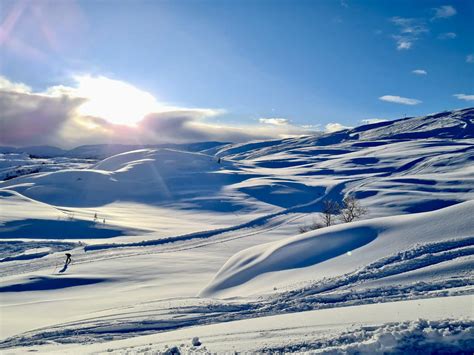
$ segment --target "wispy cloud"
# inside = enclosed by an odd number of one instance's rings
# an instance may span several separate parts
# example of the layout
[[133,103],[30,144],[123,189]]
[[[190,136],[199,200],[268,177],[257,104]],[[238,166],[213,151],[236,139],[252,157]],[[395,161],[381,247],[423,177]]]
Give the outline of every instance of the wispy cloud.
[[422,103],[422,101],[417,99],[401,97],[402,96],[390,95],[386,95],[379,97],[379,100],[394,103],[408,105],[416,105]]
[[397,43],[397,49],[400,50],[407,50],[413,47],[413,39],[411,39],[401,36],[393,36]]
[[329,133],[340,131],[346,129],[352,128],[352,127],[341,125],[343,124],[337,123],[327,123],[325,127],[325,131]]
[[[427,22],[429,22],[427,18],[409,18],[396,16],[391,18],[390,20],[398,29],[398,33],[391,36],[396,42],[398,50],[407,50],[412,48],[417,41],[421,39],[423,35],[429,32]],[[448,18],[454,16],[457,12],[453,6],[449,5],[445,5],[432,9],[433,15],[431,21]],[[439,35],[438,38],[444,40],[456,38],[456,33],[452,32],[447,32]]]
[[451,17],[455,15],[456,15],[457,11],[453,6],[449,5],[445,5],[437,8],[433,8],[434,16],[433,14],[432,20],[443,19]]
[[391,36],[396,41],[398,50],[407,50],[413,47],[413,44],[421,38],[419,37],[429,31],[424,20],[416,18],[392,17],[390,20],[394,25],[398,27],[398,34]]
[[443,40],[455,39],[457,36],[457,34],[453,32],[444,32],[446,33],[441,33],[438,37],[438,39]]
[[382,122],[386,122],[388,120],[384,119],[377,118],[373,118],[371,119],[367,119],[361,120],[361,124],[365,125],[369,124],[373,124]]
[[260,118],[259,121],[260,123],[274,125],[286,125],[289,123],[288,119],[282,118]]
[[427,75],[427,71],[422,69],[415,69],[417,70],[413,70],[412,73],[416,75]]
[[470,54],[466,56],[466,62],[469,63],[474,63],[474,54]]
[[461,100],[468,101],[474,101],[474,95],[462,94],[457,94],[453,95],[453,96]]

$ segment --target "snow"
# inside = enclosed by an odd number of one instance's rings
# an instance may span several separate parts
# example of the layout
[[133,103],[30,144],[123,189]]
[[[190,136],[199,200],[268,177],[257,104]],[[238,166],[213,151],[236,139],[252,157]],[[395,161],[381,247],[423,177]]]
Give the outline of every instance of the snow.
[[[0,168],[18,175],[0,182],[0,313],[0,348],[3,354],[36,351],[43,353],[152,352],[177,350],[181,352],[272,352],[371,353],[419,351],[472,352],[474,237],[474,162],[473,109],[467,109],[368,125],[335,133],[240,144],[201,143],[187,146],[148,147],[138,146],[86,146],[64,152],[50,147],[34,147],[45,158],[32,158],[18,150],[3,149]],[[299,234],[300,226],[320,220],[324,199],[341,200],[350,193],[369,211],[361,220]],[[62,272],[66,253],[72,253],[72,263]]]
[[[474,236],[474,226],[470,218],[474,213],[474,200],[440,210],[408,216],[385,217],[325,228],[266,244],[256,246],[238,253],[227,261],[210,284],[200,294],[204,296],[214,296],[229,288],[233,288],[258,277],[258,281],[244,287],[254,292],[263,286],[276,285],[281,282],[270,275],[271,282],[265,278],[265,274],[277,272],[284,280],[301,278],[306,280],[314,278],[316,274],[321,278],[347,272],[352,268],[358,268],[372,263],[383,256],[392,254],[398,251],[415,248],[417,244],[442,241],[467,236]],[[241,295],[249,292],[241,289],[233,289],[231,295]],[[279,271],[292,270],[283,274]],[[450,221],[449,225],[444,221]]]
[[[236,351],[248,353],[263,352],[298,352],[311,351],[317,353],[381,353],[404,349],[405,351],[426,349],[426,344],[443,344],[445,349],[458,350],[473,350],[472,333],[473,318],[465,318],[464,310],[472,306],[473,296],[458,296],[460,297],[430,299],[329,309],[250,319],[197,327],[93,345],[84,345],[79,348],[67,344],[61,345],[48,345],[38,348],[49,353],[73,354],[80,349],[82,354],[121,353],[147,353],[163,351],[175,347],[182,353],[225,353]],[[192,344],[195,336],[199,334],[200,346]]]

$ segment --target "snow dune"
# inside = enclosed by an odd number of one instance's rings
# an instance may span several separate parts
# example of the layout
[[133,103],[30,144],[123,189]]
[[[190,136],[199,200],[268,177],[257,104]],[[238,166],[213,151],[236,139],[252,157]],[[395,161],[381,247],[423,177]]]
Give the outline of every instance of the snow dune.
[[[474,201],[470,201],[440,210],[407,216],[385,217],[329,227],[295,236],[282,240],[253,247],[239,252],[229,259],[210,283],[201,291],[200,295],[209,297],[225,294],[232,288],[230,294],[244,294],[256,284],[245,287],[245,283],[258,278],[257,284],[264,284],[268,287],[269,282],[264,275],[271,273],[271,279],[278,279],[278,272],[294,269],[301,269],[294,272],[309,280],[318,274],[318,265],[330,260],[334,269],[340,273],[347,272],[372,263],[377,259],[403,250],[413,248],[416,244],[447,240],[455,238],[474,236],[474,226],[471,219],[474,214]],[[291,278],[289,273],[284,273],[280,278]],[[244,290],[237,288],[243,286]]]
[[165,201],[173,201],[183,198],[190,198],[210,192],[217,191],[225,185],[241,179],[237,174],[225,173],[224,166],[231,167],[231,163],[218,164],[216,158],[203,154],[178,151],[167,149],[143,149],[124,153],[108,158],[94,165],[89,169],[72,169],[36,174],[15,179],[3,183],[1,188],[9,188],[19,192],[23,195],[45,203],[61,206],[87,207],[104,205],[116,201],[129,201],[151,203],[161,203]]
[[[472,306],[474,253],[474,137],[473,108],[368,125],[333,133],[240,144],[198,143],[185,152],[161,147],[85,146],[69,152],[67,156],[109,157],[101,161],[65,158],[33,159],[14,150],[0,158],[0,178],[12,178],[0,183],[0,293],[2,297],[0,331],[0,349],[15,353],[33,350],[62,353],[162,351],[176,345],[182,352],[232,351],[301,352],[306,350],[328,352],[418,350],[413,341],[422,341],[427,350],[473,350],[472,339]],[[319,218],[323,199],[339,200],[352,193],[369,212],[364,220],[297,235],[299,227]],[[73,255],[73,263],[62,271],[66,251]],[[55,153],[51,147],[34,147],[37,153]],[[191,341],[197,335],[205,346],[197,348]],[[86,347],[83,343],[113,341]]]

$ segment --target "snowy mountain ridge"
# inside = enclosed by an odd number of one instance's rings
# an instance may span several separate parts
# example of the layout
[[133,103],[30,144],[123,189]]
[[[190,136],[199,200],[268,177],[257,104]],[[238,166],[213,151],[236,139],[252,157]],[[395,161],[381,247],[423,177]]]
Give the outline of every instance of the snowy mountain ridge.
[[236,145],[227,145],[218,150],[217,155],[224,156],[234,159],[250,159],[262,156],[266,154],[293,149],[301,149],[305,147],[324,146],[347,142],[357,143],[359,140],[362,147],[412,139],[474,139],[474,108],[467,108],[457,110],[449,111],[418,117],[410,117],[364,125],[352,129],[348,129],[332,133],[318,134],[311,136],[245,143]]

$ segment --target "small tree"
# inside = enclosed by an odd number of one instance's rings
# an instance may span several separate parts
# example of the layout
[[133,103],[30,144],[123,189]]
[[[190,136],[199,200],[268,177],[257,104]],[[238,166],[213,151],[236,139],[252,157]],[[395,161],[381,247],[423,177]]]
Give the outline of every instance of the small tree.
[[341,221],[346,223],[351,222],[362,217],[363,215],[367,214],[367,209],[362,206],[359,201],[354,196],[348,195],[343,199],[342,203],[342,207],[340,210],[340,217],[339,217]]
[[313,219],[312,223],[300,226],[299,229],[299,233],[305,233],[309,231],[320,229],[325,227],[326,226]]
[[323,201],[323,211],[322,209],[323,217],[323,222],[325,226],[330,226],[334,224],[335,216],[339,214],[340,212],[340,206],[336,201],[328,199],[327,199]]

